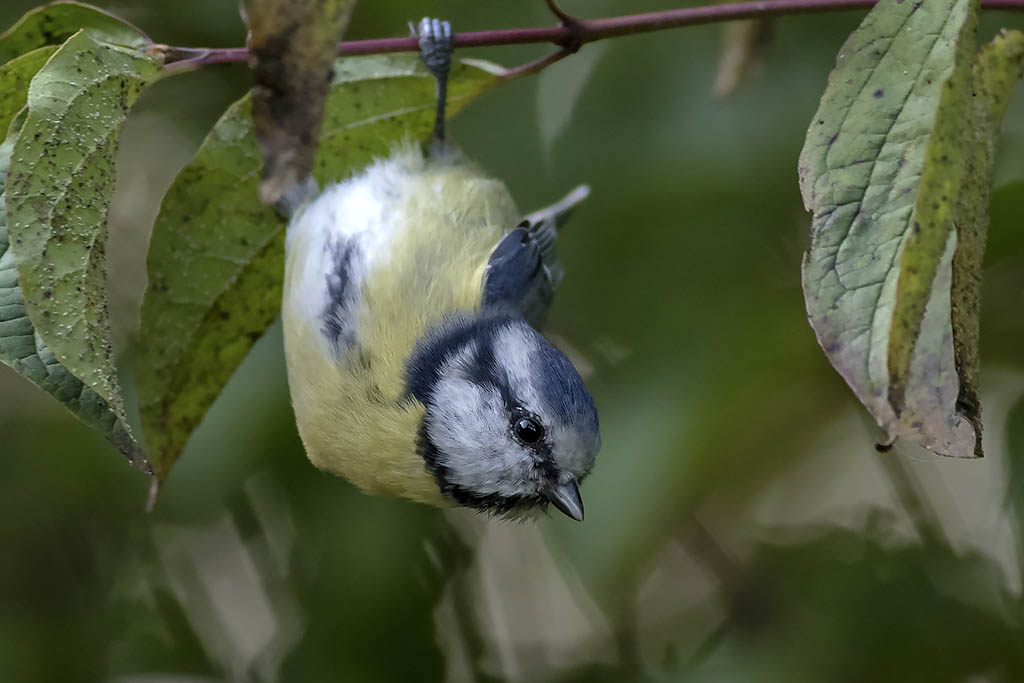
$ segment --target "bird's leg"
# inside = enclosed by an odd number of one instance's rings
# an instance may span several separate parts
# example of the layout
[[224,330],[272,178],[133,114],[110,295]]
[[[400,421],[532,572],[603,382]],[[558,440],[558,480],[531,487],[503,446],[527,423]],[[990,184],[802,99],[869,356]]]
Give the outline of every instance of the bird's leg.
[[434,131],[434,141],[442,144],[445,140],[445,117],[447,82],[450,70],[453,47],[453,36],[450,23],[439,19],[424,18],[420,21],[416,34],[419,41],[421,59],[433,75],[436,82],[436,115]]

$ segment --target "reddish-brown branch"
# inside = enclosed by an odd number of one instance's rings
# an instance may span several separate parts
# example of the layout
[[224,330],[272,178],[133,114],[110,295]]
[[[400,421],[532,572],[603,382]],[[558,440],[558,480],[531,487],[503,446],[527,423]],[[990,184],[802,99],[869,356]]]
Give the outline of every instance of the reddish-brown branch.
[[[844,11],[871,8],[877,0],[757,0],[727,4],[711,5],[597,19],[570,18],[558,26],[508,29],[457,33],[454,42],[456,48],[491,46],[532,43],[551,43],[564,49],[550,56],[516,69],[515,74],[534,73],[583,44],[608,38],[693,25],[760,17]],[[246,48],[207,49],[155,46],[175,68],[195,68],[213,64],[245,61],[248,55]],[[342,42],[337,47],[340,56],[416,51],[420,48],[416,37],[396,37]],[[982,7],[991,10],[1024,11],[1024,0],[982,0]]]

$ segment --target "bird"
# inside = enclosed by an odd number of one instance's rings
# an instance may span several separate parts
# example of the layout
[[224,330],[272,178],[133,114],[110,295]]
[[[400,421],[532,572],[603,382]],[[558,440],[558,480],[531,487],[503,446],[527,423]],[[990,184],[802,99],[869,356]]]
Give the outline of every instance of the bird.
[[368,493],[389,494],[440,507],[467,507],[492,517],[527,520],[553,507],[578,522],[585,517],[579,485],[592,469],[601,441],[596,405],[572,362],[540,333],[563,272],[556,255],[557,231],[590,190],[582,185],[548,208],[522,217],[505,185],[482,170],[445,137],[445,99],[454,37],[449,22],[426,18],[416,28],[421,59],[436,80],[436,119],[429,149],[408,140],[355,174],[326,188],[294,211],[286,232],[286,258],[282,314],[288,382],[299,433],[309,459],[318,468],[344,477]]

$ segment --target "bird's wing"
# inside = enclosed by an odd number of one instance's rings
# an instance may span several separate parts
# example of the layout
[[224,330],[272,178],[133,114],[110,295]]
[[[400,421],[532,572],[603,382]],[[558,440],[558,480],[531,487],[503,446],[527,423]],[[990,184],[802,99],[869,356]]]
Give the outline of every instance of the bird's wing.
[[553,298],[555,286],[551,272],[545,266],[538,241],[532,237],[525,225],[521,224],[502,239],[491,253],[485,272],[483,303],[485,307],[517,310],[533,327],[540,327],[543,323]]
[[534,328],[540,328],[544,323],[556,289],[564,274],[556,253],[557,230],[562,226],[574,207],[589,194],[589,187],[579,186],[556,204],[528,215],[517,227],[502,238],[490,254],[484,275],[483,306],[488,307],[504,308],[518,311]]

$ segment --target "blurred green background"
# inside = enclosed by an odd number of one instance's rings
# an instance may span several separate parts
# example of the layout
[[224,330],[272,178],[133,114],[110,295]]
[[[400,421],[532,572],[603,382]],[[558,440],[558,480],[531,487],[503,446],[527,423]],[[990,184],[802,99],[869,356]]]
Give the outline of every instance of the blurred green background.
[[[149,482],[50,399],[3,368],[0,378],[0,680],[156,682],[269,681],[971,681],[1024,681],[1024,602],[1021,598],[1024,478],[1024,225],[1024,93],[1018,88],[1001,143],[986,280],[983,344],[987,458],[951,462],[905,446],[881,456],[872,447],[879,434],[824,358],[806,321],[798,273],[809,225],[796,184],[796,158],[837,50],[863,14],[847,13],[779,19],[762,66],[731,98],[711,96],[722,45],[722,26],[695,27],[594,44],[537,77],[494,90],[453,121],[453,136],[469,154],[507,183],[525,210],[546,203],[581,181],[594,189],[562,238],[567,273],[548,330],[581,365],[600,410],[605,447],[584,487],[588,520],[545,519],[534,525],[507,524],[361,494],[345,482],[314,470],[303,454],[289,405],[278,327],[257,345],[195,435],[149,516],[142,512]],[[241,66],[223,66],[163,81],[145,93],[124,133],[108,251],[115,334],[128,392],[148,235],[162,194],[224,108],[246,90],[248,75]],[[402,35],[409,20],[428,14],[450,18],[458,31],[550,24],[543,2],[409,1],[358,5],[349,38]],[[245,38],[234,2],[98,2],[130,19],[161,43],[237,47]],[[564,1],[568,11],[593,16],[669,8],[674,2]],[[544,46],[519,46],[470,52],[510,66],[542,54]],[[988,13],[980,35],[1024,23],[1020,15]],[[33,2],[6,0],[0,8],[0,26],[10,25]]]

